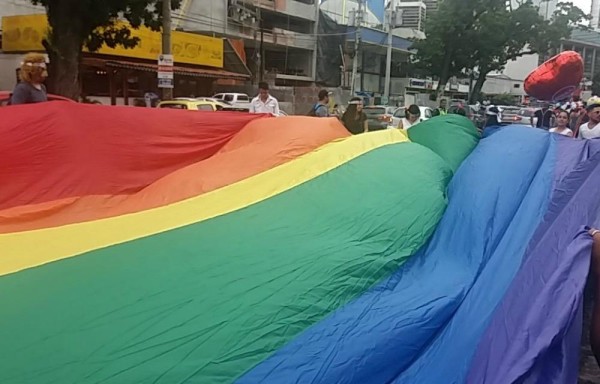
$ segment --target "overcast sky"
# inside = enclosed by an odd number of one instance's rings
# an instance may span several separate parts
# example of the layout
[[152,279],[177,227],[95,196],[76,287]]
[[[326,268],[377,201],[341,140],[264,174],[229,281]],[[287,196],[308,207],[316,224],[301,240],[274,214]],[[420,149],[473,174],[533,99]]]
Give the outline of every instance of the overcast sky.
[[591,0],[572,0],[573,3],[580,8],[587,14],[589,14],[591,10]]
[[586,13],[590,13],[590,11],[592,7],[592,0],[573,0],[573,4],[574,4],[580,8]]

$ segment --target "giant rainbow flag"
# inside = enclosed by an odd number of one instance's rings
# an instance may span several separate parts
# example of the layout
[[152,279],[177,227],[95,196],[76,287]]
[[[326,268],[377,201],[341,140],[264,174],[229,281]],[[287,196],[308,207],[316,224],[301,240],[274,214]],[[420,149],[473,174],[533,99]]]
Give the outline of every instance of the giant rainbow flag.
[[439,116],[404,132],[393,129],[351,137],[336,120],[301,117],[272,118],[223,112],[211,113],[94,106],[56,103],[0,108],[0,383],[473,383],[564,383],[576,381],[581,333],[582,294],[589,268],[591,240],[584,227],[600,224],[600,141],[574,140],[527,127],[505,127],[487,132],[482,139],[469,121],[461,116]]

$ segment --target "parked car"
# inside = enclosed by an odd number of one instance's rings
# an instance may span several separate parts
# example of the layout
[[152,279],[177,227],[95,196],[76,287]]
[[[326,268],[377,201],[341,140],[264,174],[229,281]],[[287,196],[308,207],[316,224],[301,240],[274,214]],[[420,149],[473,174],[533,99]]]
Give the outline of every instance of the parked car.
[[216,102],[225,104],[230,105],[230,103],[225,102],[221,100],[210,97],[200,97],[194,98],[182,97],[178,97],[180,98],[175,98],[175,100],[182,100],[193,101],[212,102]]
[[538,118],[534,115],[538,109],[536,108],[521,108],[518,113],[519,119],[520,120],[515,123],[530,126],[532,122],[531,120],[533,117],[533,126],[536,126]]
[[519,123],[520,124],[521,119],[519,115],[520,108],[518,107],[506,106],[497,107],[500,109],[501,115],[501,123],[508,124],[515,124]]
[[[400,107],[395,110],[393,114],[391,126],[395,128],[399,126],[401,119],[406,117],[406,111],[407,107]],[[425,121],[429,119],[433,116],[433,112],[432,108],[420,106],[420,121]]]
[[239,108],[243,108],[249,111],[251,101],[250,97],[246,94],[240,93],[220,93],[213,96],[212,98],[220,101],[225,102],[235,107]]
[[387,106],[364,106],[363,111],[367,117],[368,127],[369,131],[374,131],[387,129],[391,125],[393,121],[393,117],[394,111],[398,108]]
[[179,98],[173,100],[163,101],[158,104],[157,108],[163,108],[200,111],[234,111],[247,112],[247,109],[233,106],[217,100],[212,101],[210,100],[201,100],[189,98]]
[[[9,103],[12,93],[13,92],[7,91],[0,91],[0,107],[7,106]],[[76,102],[71,99],[61,96],[50,94],[48,94],[48,101],[55,101]]]

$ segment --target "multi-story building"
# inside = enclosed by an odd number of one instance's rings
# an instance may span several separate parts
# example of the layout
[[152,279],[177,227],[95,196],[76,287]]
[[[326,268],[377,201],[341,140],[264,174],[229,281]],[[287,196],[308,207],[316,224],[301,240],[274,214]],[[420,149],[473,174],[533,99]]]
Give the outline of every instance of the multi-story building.
[[[437,0],[425,0],[421,2],[423,2],[426,8],[426,11],[428,15],[433,15],[438,9],[438,5],[439,1]],[[398,5],[402,5],[404,3],[410,3],[416,1],[414,0],[397,0],[397,3],[401,3]]]
[[537,55],[537,63],[538,65],[553,56],[561,52],[568,51],[576,51],[582,56],[584,63],[584,81],[590,81],[600,70],[600,32],[581,29],[575,29],[572,33],[570,38],[562,40],[559,50],[553,50],[544,55]]
[[[337,23],[341,25],[350,25],[354,23],[350,20],[351,16],[355,14],[359,7],[359,0],[323,0],[320,6],[320,10],[331,18]],[[370,8],[368,3],[363,0],[363,7],[364,11],[363,16],[363,26],[371,28],[383,28],[383,17],[378,17]]]
[[401,2],[397,5],[396,9],[402,12],[402,23],[401,28],[406,28],[415,30],[420,32],[424,32],[425,28],[425,21],[427,14],[427,7],[424,1],[413,1],[411,2]]
[[597,31],[600,31],[600,0],[592,0],[591,7],[591,28],[592,28]]
[[[251,69],[255,75],[255,80],[259,78],[273,78],[278,83],[295,82],[313,82],[315,77],[316,57],[316,34],[318,10],[318,1],[314,0],[226,0],[219,1],[209,0],[184,1],[174,18],[176,27],[189,32],[207,33],[237,39],[243,46],[244,54]],[[260,76],[261,64],[263,72]],[[261,55],[261,46],[264,56]]]
[[[158,91],[157,62],[162,50],[160,32],[156,32],[142,26],[131,31],[132,35],[140,39],[143,43],[131,49],[103,46],[96,53],[83,52],[79,70],[82,88],[81,93],[104,103],[119,104],[135,104],[147,92]],[[243,60],[236,52],[234,44],[228,39],[210,34],[187,33],[179,25],[172,35],[172,44],[175,64],[174,69],[175,96],[210,95],[215,89],[216,83],[224,79],[233,82],[243,82],[251,76]],[[30,0],[3,0],[0,12],[2,18],[0,48],[0,90],[11,90],[17,81],[17,70],[23,55],[28,52],[44,52],[43,40],[47,35],[49,28],[44,7],[32,7]],[[49,72],[51,77],[53,62],[49,63]],[[52,91],[52,82],[49,80],[49,90]]]

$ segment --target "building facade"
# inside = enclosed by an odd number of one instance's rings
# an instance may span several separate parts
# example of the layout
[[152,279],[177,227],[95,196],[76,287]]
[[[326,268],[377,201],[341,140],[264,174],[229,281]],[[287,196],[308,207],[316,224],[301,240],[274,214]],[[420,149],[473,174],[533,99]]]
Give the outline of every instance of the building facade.
[[422,1],[415,1],[411,2],[400,2],[397,6],[397,11],[402,11],[402,29],[412,29],[416,31],[423,32],[425,31],[425,22],[427,15],[427,8],[426,4]]
[[600,31],[587,30],[579,29],[575,29],[572,33],[570,38],[563,40],[558,50],[554,50],[545,55],[539,55],[538,60],[538,65],[560,52],[569,51],[576,51],[582,56],[584,63],[584,74],[583,87],[589,87],[594,76],[600,72]]
[[595,30],[596,31],[600,31],[600,0],[592,0],[591,7],[591,28]]
[[[162,52],[160,32],[155,32],[143,26],[136,29],[131,29],[132,36],[139,38],[141,43],[134,48],[128,49],[119,46],[114,48],[104,46],[94,53],[83,52],[79,70],[82,95],[105,104],[121,104],[130,105],[140,101],[148,91],[158,93],[158,59]],[[175,64],[173,70],[174,74],[175,96],[211,95],[215,88],[216,83],[225,79],[233,81],[244,81],[250,77],[250,73],[237,51],[234,43],[227,39],[176,30],[172,34],[172,48]],[[2,37],[0,49],[0,90],[11,90],[17,81],[17,69],[24,54],[31,52],[45,52],[42,42],[50,29],[44,8],[20,7],[16,0],[12,0],[15,7],[2,8]],[[52,77],[52,62],[49,62],[49,72]],[[125,26],[127,21],[118,21]],[[51,81],[48,90],[52,92]]]
[[254,75],[254,81],[261,79],[268,79],[278,83],[308,83],[314,81],[315,76],[317,41],[316,36],[318,9],[318,1],[314,0],[225,0],[221,1],[207,0],[188,0],[183,2],[181,9],[174,16],[174,27],[190,32],[208,34],[235,39],[241,42],[247,62]]

